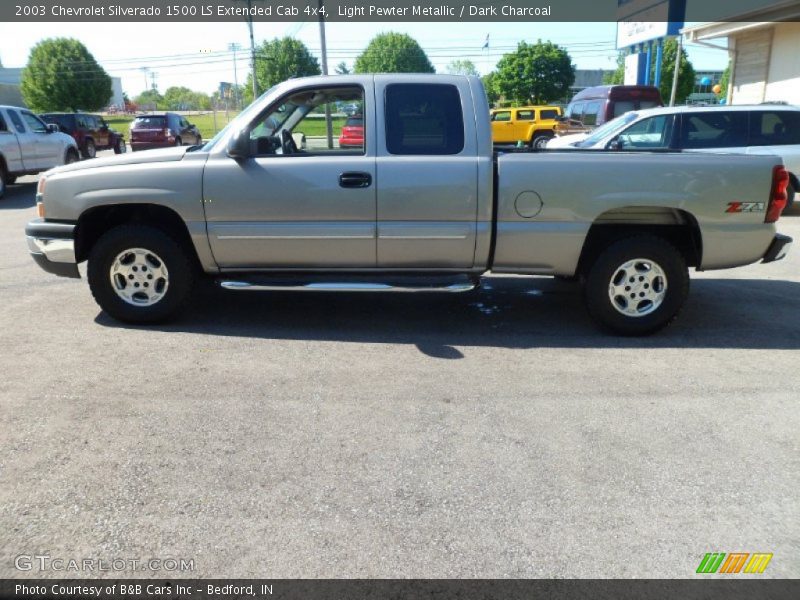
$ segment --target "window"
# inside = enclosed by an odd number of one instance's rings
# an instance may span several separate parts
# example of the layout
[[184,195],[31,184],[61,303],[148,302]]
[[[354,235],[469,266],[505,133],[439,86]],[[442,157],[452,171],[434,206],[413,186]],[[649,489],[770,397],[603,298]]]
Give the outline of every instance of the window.
[[507,122],[511,121],[511,115],[510,111],[503,111],[501,112],[497,112],[493,114],[492,121],[499,122]]
[[452,155],[460,153],[464,147],[464,123],[460,95],[457,87],[447,84],[392,84],[387,86],[385,99],[386,145],[389,153],[397,155]]
[[[292,155],[363,154],[365,149],[365,128],[362,113],[346,116],[342,107],[355,107],[360,111],[364,101],[364,90],[360,86],[304,89],[286,97],[253,124],[250,130],[250,137],[254,155]],[[327,133],[327,118],[331,121],[331,138]]]
[[37,117],[31,113],[27,112],[21,112],[22,116],[25,122],[30,130],[36,133],[47,133],[47,128],[44,122]]
[[136,117],[131,127],[133,129],[163,129],[166,127],[165,116],[145,116]]
[[18,133],[25,133],[25,128],[19,115],[15,110],[9,110],[8,113],[10,118],[16,129]]
[[576,120],[580,120],[582,116],[584,108],[586,104],[585,102],[577,102],[568,106],[567,111],[565,116],[570,119]]
[[534,121],[534,112],[530,110],[521,110],[517,112],[517,119],[521,121]]
[[748,146],[793,145],[800,145],[800,111],[755,111],[750,114],[750,133]]
[[582,123],[587,126],[596,126],[598,119],[598,115],[601,111],[602,101],[592,101],[587,104],[582,117]]
[[747,143],[748,115],[743,111],[729,111],[717,110],[703,113],[688,113],[683,116],[681,135],[681,147],[687,149],[723,148],[726,147],[745,147]]
[[540,111],[540,118],[543,120],[549,120],[556,119],[559,115],[559,111],[554,109],[544,109]]
[[614,117],[620,116],[626,113],[635,109],[635,103],[632,101],[616,101],[613,103],[614,107]]
[[672,136],[674,117],[671,115],[661,115],[644,119],[632,125],[621,133],[618,137],[623,149],[664,149],[669,148]]
[[0,113],[0,132],[7,132],[8,128],[4,119],[2,113]]

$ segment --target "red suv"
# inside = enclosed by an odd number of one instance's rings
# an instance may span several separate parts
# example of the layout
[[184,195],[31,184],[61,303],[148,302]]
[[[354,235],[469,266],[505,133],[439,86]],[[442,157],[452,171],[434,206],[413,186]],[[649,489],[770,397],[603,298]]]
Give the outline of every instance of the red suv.
[[339,147],[343,148],[364,149],[364,124],[362,115],[354,115],[347,118],[345,125],[343,126],[339,140]]
[[83,157],[88,158],[95,158],[97,150],[113,149],[115,153],[119,154],[126,151],[126,146],[124,138],[121,134],[111,129],[101,116],[83,113],[47,113],[39,115],[45,122],[55,124],[63,131],[74,138]]
[[137,116],[131,125],[130,131],[131,147],[133,151],[174,146],[202,144],[201,134],[196,126],[190,123],[181,115],[174,113],[161,113],[159,114],[147,114]]

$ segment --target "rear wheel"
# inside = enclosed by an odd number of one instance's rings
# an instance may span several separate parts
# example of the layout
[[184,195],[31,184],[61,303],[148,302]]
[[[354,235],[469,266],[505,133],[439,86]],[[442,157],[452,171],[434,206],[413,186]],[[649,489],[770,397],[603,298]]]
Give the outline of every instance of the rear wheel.
[[6,173],[4,168],[2,164],[0,164],[0,199],[4,195],[9,177]]
[[13,175],[7,175],[6,178],[6,185],[11,185],[15,184],[17,180],[17,176]]
[[175,146],[182,146],[182,139],[179,137],[177,137],[175,141]]
[[125,142],[123,138],[118,138],[114,146],[114,150],[115,154],[121,154],[126,152],[126,146]]
[[170,236],[158,229],[145,225],[123,225],[110,230],[99,239],[90,253],[87,273],[91,292],[102,309],[115,319],[132,323],[151,323],[165,320],[174,315],[184,305],[192,289],[194,277],[192,262],[186,250]]
[[536,134],[533,139],[531,143],[531,147],[535,149],[541,149],[545,148],[547,143],[554,136],[551,134],[542,133],[544,134]]
[[787,188],[787,200],[786,205],[783,212],[789,211],[793,207],[796,193],[794,186],[790,183]]
[[646,335],[665,327],[677,317],[688,295],[689,283],[688,271],[684,258],[676,248],[664,240],[654,236],[644,235],[621,240],[604,250],[588,271],[584,289],[585,300],[588,312],[597,323],[605,329],[621,335]]
[[95,144],[93,140],[87,140],[84,145],[83,154],[84,158],[90,159],[96,157],[96,148]]

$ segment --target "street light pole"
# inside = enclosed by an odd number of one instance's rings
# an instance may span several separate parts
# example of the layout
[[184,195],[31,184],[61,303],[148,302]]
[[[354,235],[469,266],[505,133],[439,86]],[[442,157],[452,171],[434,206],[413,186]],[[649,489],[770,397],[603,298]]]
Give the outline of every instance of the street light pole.
[[256,52],[254,39],[252,9],[252,0],[247,0],[249,14],[247,18],[249,32],[251,51],[252,86],[253,90],[253,99],[255,100],[258,96],[258,87],[256,73]]
[[234,92],[235,106],[237,109],[241,109],[240,99],[238,86],[238,82],[236,52],[242,47],[236,43],[228,43],[228,49],[233,51],[234,82]]

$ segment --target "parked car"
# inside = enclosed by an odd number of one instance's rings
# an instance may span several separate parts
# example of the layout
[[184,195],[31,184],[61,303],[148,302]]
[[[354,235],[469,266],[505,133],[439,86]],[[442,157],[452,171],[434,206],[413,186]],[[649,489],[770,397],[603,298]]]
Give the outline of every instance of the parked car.
[[166,112],[168,113],[148,114],[138,115],[131,124],[130,133],[131,147],[132,151],[183,145],[197,145],[202,143],[202,138],[198,128],[189,122],[182,116],[176,113]]
[[595,128],[627,112],[663,106],[659,90],[653,86],[609,85],[588,88],[580,92],[571,100],[555,128],[556,135],[561,136],[590,131]]
[[[387,74],[313,77],[287,80],[261,96],[209,144],[191,149],[169,148],[75,164],[50,171],[40,182],[41,218],[28,223],[25,236],[32,256],[43,269],[61,276],[79,277],[78,263],[88,260],[88,282],[94,298],[110,317],[134,323],[156,322],[176,315],[191,298],[196,277],[214,277],[222,288],[242,293],[276,290],[387,292],[466,292],[476,288],[485,272],[580,277],[589,314],[604,328],[626,335],[648,334],[674,321],[689,292],[689,267],[707,270],[778,260],[786,255],[792,240],[775,229],[786,200],[787,174],[779,157],[668,153],[581,152],[493,153],[487,96],[478,76]],[[363,96],[366,144],[362,151],[298,149],[291,134],[310,124],[306,117],[322,105]],[[278,129],[262,126],[280,116]]]
[[123,135],[111,129],[101,116],[84,113],[46,113],[39,115],[44,121],[58,125],[61,131],[73,137],[77,144],[82,156],[86,158],[94,158],[98,150],[113,149],[116,154],[125,153],[126,145]]
[[71,136],[59,132],[57,126],[47,124],[27,109],[11,106],[0,106],[0,197],[2,197],[8,185],[14,184],[19,176],[36,174],[56,166],[72,163],[79,160],[78,147]]
[[523,107],[493,109],[490,114],[493,141],[495,145],[510,144],[516,144],[521,141],[532,148],[543,148],[549,139],[553,137],[557,119],[563,114],[560,106],[525,106]]
[[362,115],[349,116],[342,128],[339,140],[339,148],[345,148],[363,149],[364,144],[364,121]]
[[554,139],[547,143],[547,149],[616,150],[632,151],[641,150],[656,150],[748,154],[766,154],[780,156],[789,172],[790,182],[788,193],[787,207],[793,204],[795,194],[800,188],[800,107],[788,105],[760,105],[665,107],[627,113],[588,134],[579,134]]

